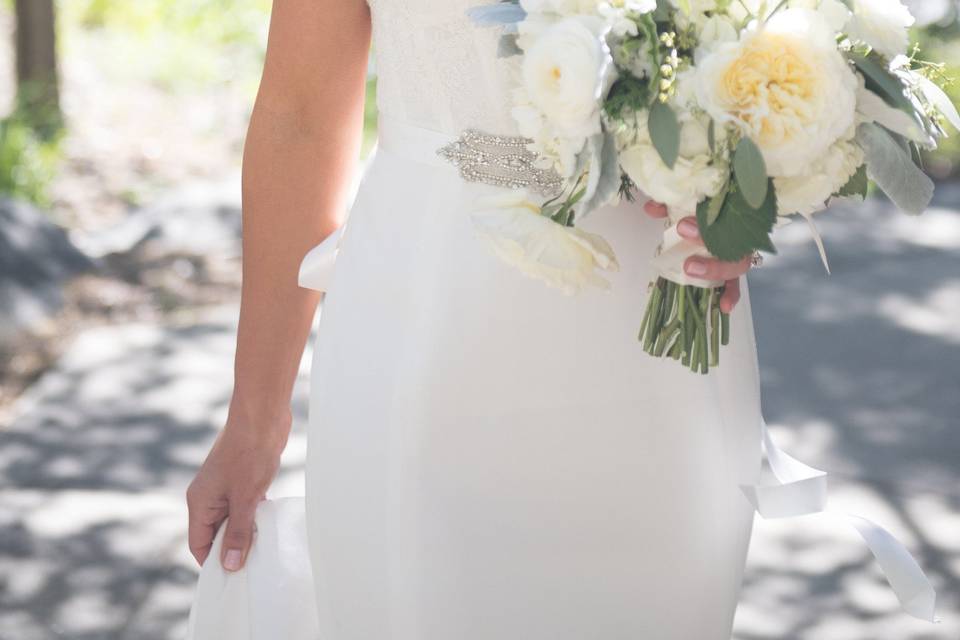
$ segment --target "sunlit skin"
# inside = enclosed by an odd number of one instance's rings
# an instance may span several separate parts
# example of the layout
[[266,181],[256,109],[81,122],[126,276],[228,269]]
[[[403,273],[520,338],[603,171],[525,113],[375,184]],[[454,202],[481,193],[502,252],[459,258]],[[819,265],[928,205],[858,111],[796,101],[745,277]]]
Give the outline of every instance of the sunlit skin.
[[304,255],[341,225],[348,203],[349,186],[359,158],[370,35],[370,17],[366,0],[279,0],[274,3],[263,74],[247,132],[243,158],[243,281],[234,375],[234,387],[225,426],[187,492],[190,551],[201,565],[208,557],[215,534],[229,515],[220,562],[228,572],[243,567],[254,537],[254,512],[276,475],[292,422],[290,399],[320,294],[297,286],[298,269]]
[[[726,262],[711,258],[703,258],[694,256],[687,259],[684,264],[684,270],[689,276],[711,280],[721,280],[726,281],[726,287],[720,301],[721,311],[728,314],[733,310],[740,298],[740,277],[746,273],[751,267],[751,258],[748,257],[738,262]],[[699,228],[695,217],[690,216],[680,220],[677,230],[680,235],[689,241],[704,245],[699,233]],[[668,214],[667,206],[653,201],[648,201],[644,206],[644,211],[653,218],[665,218]]]

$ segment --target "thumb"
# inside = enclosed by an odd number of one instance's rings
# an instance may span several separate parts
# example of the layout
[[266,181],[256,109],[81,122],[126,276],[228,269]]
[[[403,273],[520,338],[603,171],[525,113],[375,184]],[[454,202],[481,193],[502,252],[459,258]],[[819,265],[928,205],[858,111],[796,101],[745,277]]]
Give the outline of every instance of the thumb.
[[221,562],[225,570],[233,572],[239,570],[244,566],[254,535],[254,519],[256,508],[256,502],[250,503],[237,503],[230,504],[230,511],[222,546],[221,557]]

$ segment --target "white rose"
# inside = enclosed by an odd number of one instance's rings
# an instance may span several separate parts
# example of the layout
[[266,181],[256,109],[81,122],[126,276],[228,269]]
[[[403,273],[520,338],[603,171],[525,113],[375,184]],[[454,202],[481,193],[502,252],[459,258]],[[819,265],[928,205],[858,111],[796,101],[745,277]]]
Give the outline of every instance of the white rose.
[[581,16],[561,20],[544,30],[525,51],[521,72],[524,86],[531,103],[542,112],[549,123],[563,137],[584,138],[600,131],[600,113],[602,101],[616,76],[610,51],[604,39],[605,24],[598,18]]
[[650,197],[685,215],[693,212],[700,201],[717,193],[723,185],[729,169],[725,164],[715,164],[710,153],[707,129],[708,125],[701,119],[690,116],[688,112],[681,112],[681,134],[680,155],[672,169],[666,166],[652,143],[646,123],[646,111],[638,115],[635,139],[628,141],[620,154],[621,166],[639,188]]
[[829,199],[845,185],[864,162],[864,152],[853,140],[841,140],[836,143],[817,161],[810,166],[807,174],[786,178],[776,178],[774,183],[777,194],[779,216],[785,216],[796,213],[803,215],[810,215],[823,209]]
[[906,53],[909,43],[908,29],[915,21],[908,8],[898,0],[853,0],[853,17],[848,24],[847,33],[852,39],[864,42],[888,58]]
[[756,26],[743,34],[738,42],[721,44],[697,60],[697,94],[700,105],[720,124],[732,122],[762,150],[770,176],[783,177],[799,175],[847,132],[854,123],[856,104],[857,78],[837,48],[835,34],[819,13],[805,9],[786,9],[779,12],[763,26]]
[[539,206],[530,200],[529,195],[524,190],[511,190],[510,192],[483,200],[471,216],[474,227],[480,236],[487,241],[497,256],[526,275],[543,281],[571,296],[588,286],[609,289],[609,282],[598,274],[596,270],[617,271],[619,266],[612,249],[602,237],[560,224],[543,215]]

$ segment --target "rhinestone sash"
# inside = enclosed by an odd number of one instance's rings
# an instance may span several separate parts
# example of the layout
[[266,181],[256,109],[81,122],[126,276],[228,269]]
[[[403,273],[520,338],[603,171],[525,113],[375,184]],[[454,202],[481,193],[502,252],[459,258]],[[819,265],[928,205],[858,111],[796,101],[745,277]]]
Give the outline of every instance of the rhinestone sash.
[[464,180],[511,188],[527,188],[541,195],[549,197],[557,195],[563,190],[563,180],[555,171],[537,167],[537,154],[527,148],[532,140],[521,137],[498,136],[471,129],[465,131],[457,140],[438,149],[437,154],[459,168],[461,176]]

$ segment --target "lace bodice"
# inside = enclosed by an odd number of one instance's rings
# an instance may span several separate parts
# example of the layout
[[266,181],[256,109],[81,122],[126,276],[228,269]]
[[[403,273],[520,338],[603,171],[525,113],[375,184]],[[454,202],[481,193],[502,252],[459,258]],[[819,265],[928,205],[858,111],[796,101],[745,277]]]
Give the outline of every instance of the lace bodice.
[[480,27],[471,22],[466,13],[467,9],[486,0],[368,0],[372,12],[374,57],[378,81],[377,105],[380,111],[406,123],[456,136],[467,127],[502,135],[515,135],[516,126],[510,115],[510,88],[516,61],[496,57],[500,30],[494,27]]

